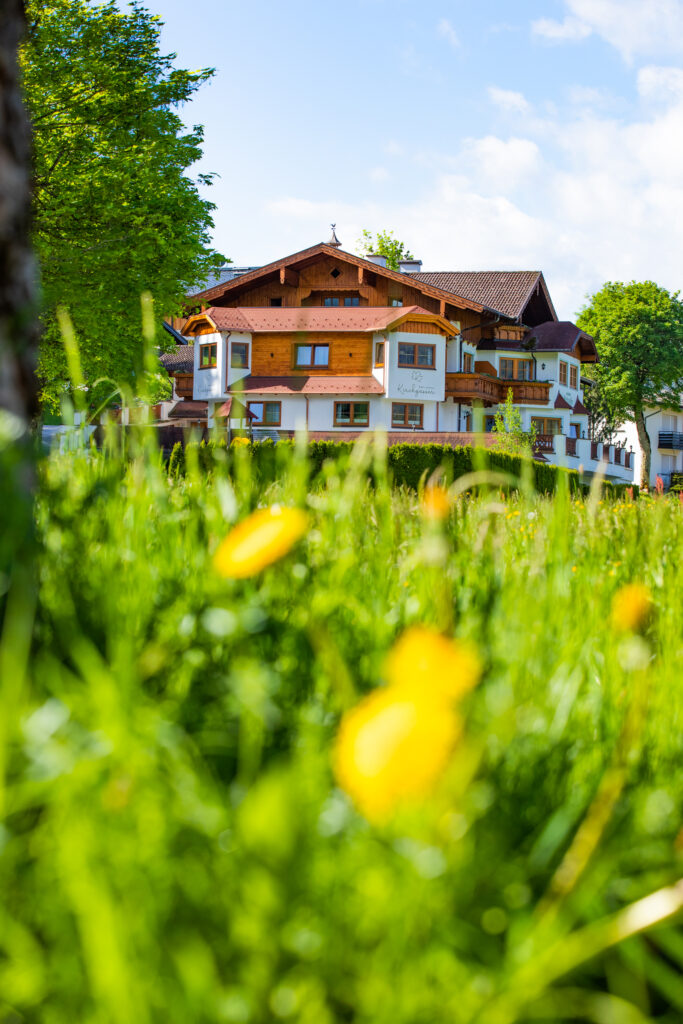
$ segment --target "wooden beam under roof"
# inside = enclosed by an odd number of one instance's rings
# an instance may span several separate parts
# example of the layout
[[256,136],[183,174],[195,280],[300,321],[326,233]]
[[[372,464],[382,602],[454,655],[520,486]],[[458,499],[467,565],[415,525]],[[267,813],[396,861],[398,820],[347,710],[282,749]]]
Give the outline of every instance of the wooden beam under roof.
[[288,285],[292,287],[298,287],[300,278],[299,272],[291,267],[281,266],[279,271],[280,283],[282,285]]

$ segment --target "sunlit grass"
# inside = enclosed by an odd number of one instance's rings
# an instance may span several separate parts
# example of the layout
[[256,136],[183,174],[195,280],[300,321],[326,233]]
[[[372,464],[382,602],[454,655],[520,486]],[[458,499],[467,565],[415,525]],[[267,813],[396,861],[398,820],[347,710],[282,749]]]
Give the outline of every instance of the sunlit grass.
[[184,474],[171,474],[145,431],[125,460],[113,451],[52,455],[41,467],[39,593],[29,680],[18,692],[4,732],[6,781],[0,864],[5,898],[0,924],[0,1003],[6,1019],[53,1024],[128,1022],[488,1022],[573,1019],[675,1022],[683,1015],[683,938],[671,918],[680,907],[681,837],[683,507],[663,499],[614,503],[595,493],[585,499],[502,493],[495,477],[477,477],[478,493],[435,482],[423,493],[390,487],[381,449],[359,446],[350,459],[328,464],[312,486],[303,455],[283,452],[275,484],[260,485],[246,450],[217,451],[209,472],[190,447]]

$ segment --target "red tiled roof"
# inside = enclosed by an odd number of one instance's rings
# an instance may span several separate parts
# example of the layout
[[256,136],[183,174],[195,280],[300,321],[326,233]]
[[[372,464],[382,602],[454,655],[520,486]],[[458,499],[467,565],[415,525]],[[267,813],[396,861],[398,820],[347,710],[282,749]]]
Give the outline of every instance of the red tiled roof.
[[208,405],[208,401],[179,400],[169,411],[169,419],[199,419],[207,417]]
[[556,409],[571,409],[572,408],[566,400],[559,394],[555,398],[554,407]]
[[256,414],[252,412],[235,398],[229,397],[214,413],[215,417],[224,418],[235,416],[245,417],[249,419],[256,419]]
[[532,292],[541,276],[541,271],[493,271],[451,272],[422,272],[408,274],[415,280],[470,299],[515,319],[521,316]]
[[383,385],[373,376],[303,376],[261,377],[250,376],[243,378],[230,388],[234,393],[265,394],[324,394],[339,395],[356,394],[360,395],[383,394]]
[[219,330],[243,331],[252,333],[271,332],[368,332],[386,329],[399,320],[411,315],[432,317],[436,315],[419,306],[397,307],[317,307],[212,307],[204,311],[211,319]]

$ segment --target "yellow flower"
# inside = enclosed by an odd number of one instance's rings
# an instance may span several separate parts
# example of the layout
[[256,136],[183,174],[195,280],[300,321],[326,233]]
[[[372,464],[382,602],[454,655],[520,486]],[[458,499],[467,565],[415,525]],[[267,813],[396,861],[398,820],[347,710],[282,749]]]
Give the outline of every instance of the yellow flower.
[[224,577],[245,578],[254,575],[286,555],[306,531],[309,517],[301,509],[274,506],[256,511],[235,527],[220,544],[213,558],[215,569]]
[[460,720],[452,710],[392,686],[374,691],[343,717],[333,753],[334,769],[338,782],[369,820],[381,823],[401,802],[415,800],[428,794],[444,771],[460,729]]
[[231,442],[231,446],[237,447],[248,446],[250,442],[247,437],[238,436],[233,438]]
[[623,585],[615,594],[612,602],[611,617],[612,624],[615,629],[627,631],[636,631],[645,625],[650,615],[652,608],[652,600],[648,587],[640,583]]
[[475,686],[481,674],[481,662],[475,650],[467,643],[450,639],[428,627],[419,626],[409,628],[396,643],[388,655],[385,668],[388,681],[391,685],[414,693],[421,698],[436,698],[456,701]]
[[421,503],[421,510],[424,517],[431,520],[442,520],[448,517],[450,509],[450,502],[447,490],[441,484],[426,486]]

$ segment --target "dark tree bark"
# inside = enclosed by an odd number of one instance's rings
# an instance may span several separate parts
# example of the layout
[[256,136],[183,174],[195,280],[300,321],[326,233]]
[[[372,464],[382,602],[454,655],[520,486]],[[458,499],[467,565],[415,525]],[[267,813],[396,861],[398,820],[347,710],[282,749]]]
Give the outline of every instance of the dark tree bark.
[[29,568],[32,530],[33,454],[31,425],[37,414],[37,396],[35,370],[38,334],[36,310],[36,271],[30,241],[31,213],[31,133],[27,114],[21,97],[17,52],[25,27],[24,0],[2,0],[2,26],[0,32],[0,616],[3,599],[18,567]]

